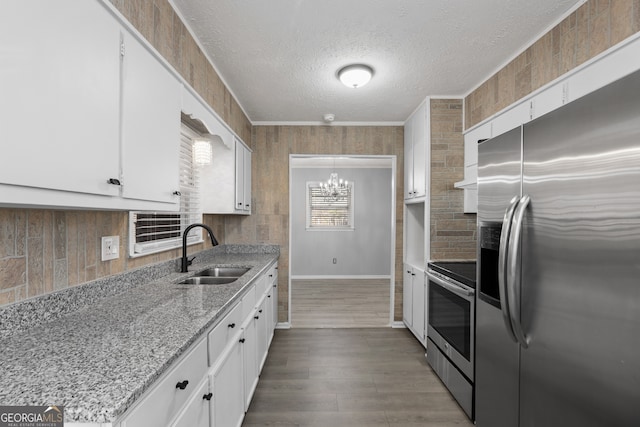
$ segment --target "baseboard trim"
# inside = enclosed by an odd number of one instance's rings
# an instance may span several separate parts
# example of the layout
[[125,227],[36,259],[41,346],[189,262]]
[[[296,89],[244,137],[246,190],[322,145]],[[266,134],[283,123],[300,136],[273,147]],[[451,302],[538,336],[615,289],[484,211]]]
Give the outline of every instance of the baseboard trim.
[[278,322],[275,327],[275,329],[291,329],[291,323],[289,322]]
[[298,275],[294,276],[291,276],[291,280],[321,280],[326,279],[333,280],[337,279],[341,280],[356,279],[354,280],[362,279],[375,280],[379,279],[390,280],[391,277],[388,275]]

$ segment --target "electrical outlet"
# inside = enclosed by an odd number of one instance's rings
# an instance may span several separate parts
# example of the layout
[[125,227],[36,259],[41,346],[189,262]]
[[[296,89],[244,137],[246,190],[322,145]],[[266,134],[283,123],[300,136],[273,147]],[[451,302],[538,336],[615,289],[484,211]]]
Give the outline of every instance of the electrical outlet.
[[104,261],[111,260],[119,258],[119,236],[105,236],[101,238],[101,260]]

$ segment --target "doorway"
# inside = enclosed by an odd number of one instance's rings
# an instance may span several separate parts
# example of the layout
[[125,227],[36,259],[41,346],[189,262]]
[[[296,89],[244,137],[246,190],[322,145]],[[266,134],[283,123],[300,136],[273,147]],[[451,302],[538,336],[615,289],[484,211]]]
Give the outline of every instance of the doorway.
[[[289,317],[292,327],[374,327],[389,326],[393,323],[395,254],[395,184],[396,156],[374,156],[290,155],[290,190]],[[348,183],[350,200],[322,198],[318,189],[321,182],[326,182],[332,173]],[[315,218],[320,208],[320,222]]]

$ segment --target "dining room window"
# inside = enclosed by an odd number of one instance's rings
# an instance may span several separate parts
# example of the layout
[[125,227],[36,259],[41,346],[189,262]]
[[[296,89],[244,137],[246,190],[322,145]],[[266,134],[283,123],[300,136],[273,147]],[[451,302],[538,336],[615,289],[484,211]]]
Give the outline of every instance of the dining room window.
[[312,231],[316,230],[321,231],[345,231],[354,230],[354,182],[349,182],[346,190],[335,196],[327,196],[323,190],[319,182],[307,182],[306,190],[306,207],[307,214],[306,229]]

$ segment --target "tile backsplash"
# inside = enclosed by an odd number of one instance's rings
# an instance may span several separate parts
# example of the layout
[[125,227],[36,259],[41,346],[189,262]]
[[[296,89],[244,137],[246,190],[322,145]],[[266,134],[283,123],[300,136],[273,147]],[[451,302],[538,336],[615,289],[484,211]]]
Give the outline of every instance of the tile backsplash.
[[[177,258],[181,255],[179,249],[172,250],[137,258],[129,258],[127,254],[128,212],[21,209],[10,209],[0,208],[0,306],[56,291],[101,278],[124,272],[141,266]],[[120,235],[120,258],[109,261],[101,261],[100,246],[101,236]],[[224,243],[224,220],[222,216],[207,215],[204,221],[212,227],[220,241]],[[211,245],[207,241],[190,249],[191,253]]]

